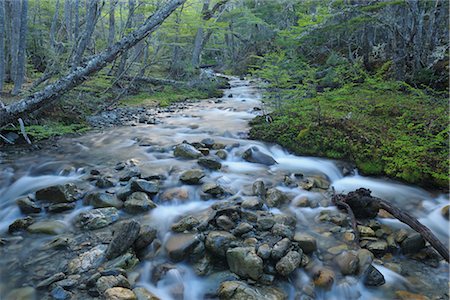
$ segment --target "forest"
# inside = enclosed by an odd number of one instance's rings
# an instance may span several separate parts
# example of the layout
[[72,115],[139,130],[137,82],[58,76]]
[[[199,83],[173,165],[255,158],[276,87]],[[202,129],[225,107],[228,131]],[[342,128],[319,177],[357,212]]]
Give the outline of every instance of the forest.
[[0,0],[0,299],[320,299],[448,299],[449,189],[449,0],[416,1],[412,0]]

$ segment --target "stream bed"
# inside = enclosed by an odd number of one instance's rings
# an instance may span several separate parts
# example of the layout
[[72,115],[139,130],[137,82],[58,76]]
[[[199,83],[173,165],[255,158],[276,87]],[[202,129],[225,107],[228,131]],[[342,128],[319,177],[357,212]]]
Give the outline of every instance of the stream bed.
[[[45,145],[41,149],[21,155],[7,151],[0,157],[0,299],[183,299],[387,299],[449,299],[449,266],[407,226],[385,214],[360,225],[361,241],[357,242],[346,214],[331,204],[332,193],[346,193],[365,187],[375,196],[391,202],[415,216],[445,244],[449,244],[448,196],[388,180],[361,176],[346,163],[319,158],[296,156],[277,145],[247,139],[248,122],[261,112],[261,93],[252,81],[229,77],[231,87],[225,90],[223,98],[193,102],[158,114],[156,124],[117,127],[99,130],[81,136],[60,138],[55,145]],[[135,231],[136,235],[126,249],[120,248],[130,241],[126,233]],[[408,253],[407,244],[416,251]],[[122,241],[115,238],[125,233]],[[111,251],[111,243],[119,244]]]

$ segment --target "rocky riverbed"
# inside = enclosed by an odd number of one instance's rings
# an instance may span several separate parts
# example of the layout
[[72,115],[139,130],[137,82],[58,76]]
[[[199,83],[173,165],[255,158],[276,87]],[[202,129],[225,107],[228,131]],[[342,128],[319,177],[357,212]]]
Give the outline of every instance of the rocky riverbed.
[[[336,208],[330,201],[334,191],[346,193],[361,187],[369,188],[375,195],[397,204],[417,217],[433,231],[444,243],[448,243],[448,200],[446,195],[436,195],[421,189],[383,180],[361,177],[345,163],[314,158],[294,156],[275,146],[245,139],[246,125],[259,105],[259,91],[247,81],[231,78],[231,87],[222,99],[193,103],[159,112],[141,111],[120,117],[105,117],[94,122],[115,125],[130,122],[135,125],[91,133],[81,137],[60,139],[56,147],[45,148],[15,159],[8,153],[1,166],[0,202],[0,294],[2,299],[303,299],[448,299],[448,264],[417,234],[382,210],[374,220],[360,220],[357,229],[361,238],[357,240],[347,213]],[[144,114],[156,122],[141,122],[135,117]],[[105,120],[121,119],[117,124]]]

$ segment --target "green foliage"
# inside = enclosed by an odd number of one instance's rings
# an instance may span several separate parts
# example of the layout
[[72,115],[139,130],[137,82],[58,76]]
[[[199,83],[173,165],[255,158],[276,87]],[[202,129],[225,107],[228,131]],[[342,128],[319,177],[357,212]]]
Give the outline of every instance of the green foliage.
[[[46,122],[42,125],[35,125],[25,126],[26,134],[34,141],[41,140],[63,135],[70,134],[80,134],[85,132],[91,129],[85,124],[67,124],[56,122]],[[20,129],[13,129],[16,133],[20,134]]]
[[253,120],[250,137],[278,143],[299,154],[323,156],[338,159],[352,160],[364,175],[387,175],[407,182],[425,185],[430,184],[436,186],[447,187],[449,156],[447,108],[445,99],[436,98],[410,86],[404,82],[390,81],[383,81],[373,77],[367,77],[365,83],[346,83],[340,88],[321,93],[314,97],[292,100],[285,105],[283,113],[278,111],[273,114],[273,123],[266,123],[261,117]]

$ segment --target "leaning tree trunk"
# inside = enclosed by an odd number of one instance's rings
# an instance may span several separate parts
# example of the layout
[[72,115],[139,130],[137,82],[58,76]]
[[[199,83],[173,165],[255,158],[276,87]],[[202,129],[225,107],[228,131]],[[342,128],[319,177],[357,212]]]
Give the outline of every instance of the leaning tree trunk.
[[[135,0],[129,0],[129,12],[126,23],[124,28],[124,32],[128,29],[132,27],[134,14],[135,8]],[[116,72],[116,78],[119,78],[124,72],[127,60],[128,60],[128,51],[129,50],[125,51],[121,57],[118,68]]]
[[135,45],[140,41],[156,30],[163,21],[179,6],[187,0],[171,0],[165,6],[161,8],[146,20],[144,24],[134,31],[124,37],[110,48],[94,56],[82,67],[78,67],[72,72],[46,87],[42,90],[31,95],[17,102],[7,106],[2,110],[0,110],[0,126],[5,125],[15,120],[22,115],[34,111],[44,105],[50,103],[66,92],[82,83],[91,75],[97,72],[113,61],[117,57]]
[[5,76],[5,25],[5,17],[4,4],[4,0],[0,0],[0,93],[2,93]]
[[20,22],[20,31],[18,48],[17,63],[17,68],[16,77],[14,81],[14,87],[12,93],[13,95],[17,95],[21,90],[22,86],[24,82],[26,61],[26,45],[27,23],[28,0],[22,0]]

